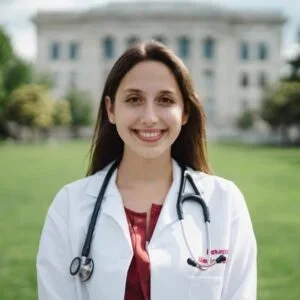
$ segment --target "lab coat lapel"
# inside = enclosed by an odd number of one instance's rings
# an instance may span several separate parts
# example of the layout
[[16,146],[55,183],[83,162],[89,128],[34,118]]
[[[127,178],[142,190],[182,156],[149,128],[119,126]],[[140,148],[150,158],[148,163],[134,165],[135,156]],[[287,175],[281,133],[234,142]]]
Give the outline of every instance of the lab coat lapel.
[[120,227],[127,241],[131,248],[131,239],[127,220],[123,202],[121,195],[118,189],[116,184],[117,170],[114,171],[116,172],[114,172],[107,188],[107,194],[105,197],[103,205],[103,214],[105,214],[113,219]]
[[173,170],[173,182],[170,188],[165,200],[159,217],[151,240],[154,241],[159,235],[163,229],[177,221],[178,221],[177,211],[176,210],[176,206],[178,195],[180,183],[181,175],[181,169],[180,167],[175,160],[172,160]]
[[[110,179],[106,190],[104,196],[99,215],[100,213],[108,216],[112,218],[118,224],[122,231],[126,240],[130,247],[132,247],[130,235],[126,216],[124,208],[122,199],[116,184],[117,168],[112,175],[111,179]],[[95,174],[89,183],[86,190],[86,194],[97,198],[101,188],[103,182],[109,168],[110,168],[111,164],[101,171]]]

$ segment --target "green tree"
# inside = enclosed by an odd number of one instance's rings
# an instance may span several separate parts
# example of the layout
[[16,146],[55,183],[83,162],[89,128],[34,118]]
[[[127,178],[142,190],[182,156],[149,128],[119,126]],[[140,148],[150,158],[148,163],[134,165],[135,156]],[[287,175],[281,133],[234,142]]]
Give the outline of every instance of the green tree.
[[292,59],[291,59],[287,62],[290,64],[291,68],[292,69],[291,74],[287,79],[289,81],[296,81],[300,82],[300,52],[297,56]]
[[15,59],[10,62],[9,66],[7,66],[4,72],[3,84],[5,92],[8,95],[17,88],[24,84],[28,84],[32,82],[33,77],[32,76],[32,68],[30,64],[21,59],[16,57]]
[[54,106],[53,117],[53,121],[54,125],[59,126],[65,126],[70,124],[72,120],[70,108],[70,103],[65,100],[59,100],[55,102]]
[[0,69],[4,70],[3,69],[3,67],[10,63],[15,57],[10,38],[2,26],[0,26]]
[[43,86],[35,85],[23,85],[17,89],[12,93],[10,97],[10,101],[8,105],[7,113],[8,119],[9,119],[15,122],[19,125],[24,125],[30,127],[34,129],[47,129],[51,127],[53,120],[53,112],[54,104],[53,100],[49,96],[47,90]]
[[72,120],[71,123],[71,129],[75,138],[79,138],[79,128],[83,126],[88,126],[92,124],[92,106],[90,102],[89,98],[86,93],[80,91],[74,90],[70,90],[65,97],[65,99],[69,102],[70,106]]
[[[277,84],[265,91],[261,107],[261,118],[266,121],[273,130],[280,130],[282,141],[288,141],[288,137],[287,133],[289,128],[292,126],[298,126],[300,133],[300,50],[293,57],[288,59],[287,62],[291,68],[290,74],[286,76]],[[300,27],[297,36],[297,41],[300,47]]]
[[295,125],[300,125],[300,82],[282,82],[272,88],[268,90],[265,95],[262,102],[261,111],[261,115],[262,119],[268,123],[272,129],[281,131],[283,138],[287,138],[287,130],[290,126]]
[[246,109],[237,120],[236,124],[238,125],[236,126],[242,130],[247,130],[253,127],[255,119],[254,112],[250,111],[252,110]]
[[30,83],[32,80],[32,67],[14,53],[10,38],[3,27],[0,27],[0,137],[7,137],[9,134],[7,123],[7,107],[9,103],[10,96],[13,91],[22,85]]
[[3,136],[7,136],[8,134],[8,129],[5,122],[5,110],[7,101],[5,88],[4,87],[4,83],[5,79],[4,76],[5,68],[6,70],[8,64],[13,60],[14,56],[14,55],[10,38],[2,27],[0,27],[0,137]]

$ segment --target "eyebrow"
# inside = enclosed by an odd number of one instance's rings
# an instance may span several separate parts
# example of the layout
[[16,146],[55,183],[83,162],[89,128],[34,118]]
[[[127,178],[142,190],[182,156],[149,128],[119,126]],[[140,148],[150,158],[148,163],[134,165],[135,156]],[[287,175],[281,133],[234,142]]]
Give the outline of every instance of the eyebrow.
[[[127,90],[126,88],[124,92],[129,93],[135,92],[134,93],[144,94],[144,92],[142,90],[134,88],[128,88]],[[176,93],[174,91],[170,90],[162,90],[158,92],[160,93],[158,94],[165,94],[174,95],[175,97]]]

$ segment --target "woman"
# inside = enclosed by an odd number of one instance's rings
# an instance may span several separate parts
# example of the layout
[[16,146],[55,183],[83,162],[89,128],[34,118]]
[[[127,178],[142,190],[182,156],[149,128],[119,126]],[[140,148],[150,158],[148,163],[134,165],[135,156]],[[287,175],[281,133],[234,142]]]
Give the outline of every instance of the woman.
[[[58,193],[49,209],[41,238],[37,261],[39,300],[66,300],[126,299],[178,300],[194,299],[217,300],[231,300],[256,299],[256,243],[249,214],[242,194],[232,182],[211,175],[207,160],[204,111],[195,91],[187,70],[179,59],[167,48],[159,43],[151,42],[134,46],[123,54],[114,65],[107,79],[101,100],[91,151],[91,158],[87,177],[67,185]],[[183,182],[184,167],[186,167],[200,195],[192,196],[194,201],[185,201],[183,207],[184,219],[179,222],[176,204]],[[88,231],[90,219],[103,182],[107,183],[106,191],[101,191],[103,199],[93,234],[89,232],[92,239],[91,247],[86,259],[79,257]],[[210,211],[209,233],[207,230],[199,198],[204,200]],[[184,193],[195,193],[189,180],[185,185]],[[92,259],[95,265],[91,274]],[[111,178],[104,179],[111,172]]]

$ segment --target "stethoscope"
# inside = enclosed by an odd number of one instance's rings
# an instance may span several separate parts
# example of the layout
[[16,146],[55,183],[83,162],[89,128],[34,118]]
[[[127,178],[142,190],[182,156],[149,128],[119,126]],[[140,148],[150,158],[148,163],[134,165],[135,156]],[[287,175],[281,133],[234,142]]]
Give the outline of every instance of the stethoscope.
[[[198,189],[195,184],[191,175],[185,167],[181,165],[181,179],[178,197],[176,206],[178,218],[180,222],[183,236],[189,253],[191,257],[187,259],[187,263],[191,266],[195,267],[200,270],[205,271],[216,264],[226,261],[226,257],[224,255],[220,255],[217,259],[211,262],[211,248],[209,224],[210,220],[209,210]],[[206,231],[207,255],[207,264],[202,264],[197,261],[190,248],[185,233],[182,220],[184,219],[183,212],[183,203],[187,201],[194,201],[201,205],[203,213]],[[106,175],[95,204],[94,210],[91,217],[85,241],[82,249],[81,256],[73,259],[70,266],[70,274],[74,276],[78,274],[81,281],[84,282],[91,278],[94,268],[94,264],[93,259],[89,257],[92,239],[97,219],[107,186],[113,173],[119,164],[119,160],[117,160],[111,166]],[[194,193],[183,194],[187,180],[193,188]]]

